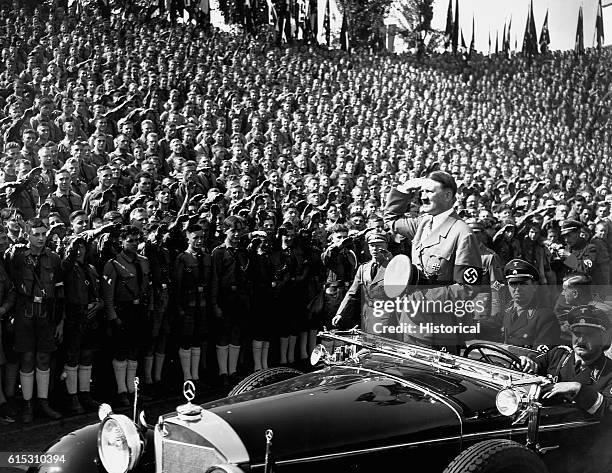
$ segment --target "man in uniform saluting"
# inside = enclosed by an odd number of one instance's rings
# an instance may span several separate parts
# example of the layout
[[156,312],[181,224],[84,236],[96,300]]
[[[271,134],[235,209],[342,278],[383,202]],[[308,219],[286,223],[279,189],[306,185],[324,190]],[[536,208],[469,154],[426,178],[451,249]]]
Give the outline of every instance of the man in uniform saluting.
[[376,301],[383,301],[387,299],[384,290],[384,276],[387,265],[391,257],[391,253],[387,250],[388,246],[387,235],[383,232],[375,230],[366,234],[365,239],[372,259],[358,267],[356,275],[337,311],[337,315],[332,320],[332,325],[337,326],[342,318],[351,318],[357,304],[362,303],[361,310],[361,329],[368,333],[385,336],[390,335],[393,339],[395,334],[391,334],[383,328],[398,325],[396,314],[386,312],[379,314],[375,312],[374,305]]
[[138,366],[138,359],[139,351],[147,345],[150,332],[147,328],[148,323],[147,316],[149,284],[149,263],[147,258],[138,254],[138,246],[142,236],[141,232],[138,228],[127,225],[121,230],[120,237],[122,251],[114,258],[107,262],[104,267],[101,291],[107,318],[112,328],[112,342],[114,346],[113,368],[117,384],[117,406],[130,406],[130,401],[128,395],[135,392],[134,380]]
[[[394,232],[406,237],[412,242],[411,261],[418,271],[418,280],[416,290],[411,296],[432,309],[409,313],[406,323],[412,327],[406,338],[413,343],[437,347],[444,347],[454,354],[463,343],[463,337],[453,329],[461,323],[470,325],[469,317],[456,315],[455,310],[440,310],[435,308],[448,301],[453,303],[471,301],[476,293],[476,286],[481,282],[482,264],[478,241],[468,226],[459,217],[453,208],[457,190],[456,182],[450,174],[440,171],[432,171],[424,178],[410,179],[389,192],[384,215],[385,221]],[[420,190],[421,202],[420,212],[424,214],[416,218],[406,217],[416,192]]]

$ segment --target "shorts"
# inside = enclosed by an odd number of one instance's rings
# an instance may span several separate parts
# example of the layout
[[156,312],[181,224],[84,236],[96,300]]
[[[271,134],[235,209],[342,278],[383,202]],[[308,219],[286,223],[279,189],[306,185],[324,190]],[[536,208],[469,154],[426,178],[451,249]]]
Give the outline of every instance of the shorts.
[[205,307],[189,307],[184,308],[183,313],[177,315],[177,330],[176,332],[180,341],[190,339],[199,343],[208,333],[208,324]]
[[153,339],[157,338],[161,334],[168,335],[171,331],[170,323],[168,313],[168,291],[163,291],[156,299],[154,303],[154,308],[151,312],[151,335]]
[[0,324],[0,345],[2,346],[5,363],[18,363],[19,357],[14,348],[14,317],[6,315]]
[[277,296],[273,295],[272,291],[263,288],[257,290],[253,302],[253,308],[249,318],[248,329],[252,338],[259,341],[271,341],[274,336],[276,331],[277,313],[279,310],[280,303]]
[[67,357],[69,361],[78,361],[79,355],[82,350],[91,350],[99,348],[100,332],[100,326],[99,319],[95,316],[88,320],[85,310],[76,310],[67,306],[67,312],[64,324],[64,343]]
[[214,329],[217,341],[222,342],[239,339],[243,334],[249,320],[249,298],[244,294],[232,294],[219,300],[219,306],[224,314],[220,318],[213,314],[214,320]]
[[120,360],[128,358],[131,355],[135,355],[138,351],[151,343],[151,326],[150,322],[147,318],[146,309],[143,305],[136,305],[128,304],[116,307],[117,317],[121,320],[121,325],[114,325],[112,332],[112,338],[111,342],[114,348],[115,358]]
[[56,326],[51,309],[52,307],[52,302],[39,304],[33,302],[30,298],[18,297],[15,309],[14,336],[14,348],[17,353],[34,352],[50,353],[56,350],[55,333]]

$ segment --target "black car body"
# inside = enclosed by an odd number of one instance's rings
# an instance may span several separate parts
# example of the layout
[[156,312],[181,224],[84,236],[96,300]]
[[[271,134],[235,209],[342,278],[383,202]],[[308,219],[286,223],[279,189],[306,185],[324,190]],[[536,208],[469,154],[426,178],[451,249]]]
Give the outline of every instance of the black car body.
[[[598,425],[597,421],[571,403],[541,406],[536,393],[548,380],[502,367],[388,340],[356,331],[323,334],[329,338],[349,344],[328,358],[322,369],[205,404],[201,413],[189,420],[175,412],[162,416],[154,428],[143,434],[144,452],[133,470],[184,473],[215,471],[264,471],[273,465],[275,471],[369,471],[393,464],[427,465],[427,472],[469,471],[460,465],[453,470],[448,464],[472,447],[481,452],[512,445],[527,462],[536,465],[530,471],[544,471],[540,457],[556,472],[568,465],[566,445],[576,441],[577,436],[588,437]],[[49,453],[70,451],[71,463],[42,467],[38,471],[85,473],[104,470],[98,455],[99,424],[95,424],[66,436],[50,447]],[[517,412],[505,416],[500,412],[499,393],[518,392]],[[271,441],[267,441],[266,432],[271,433]]]

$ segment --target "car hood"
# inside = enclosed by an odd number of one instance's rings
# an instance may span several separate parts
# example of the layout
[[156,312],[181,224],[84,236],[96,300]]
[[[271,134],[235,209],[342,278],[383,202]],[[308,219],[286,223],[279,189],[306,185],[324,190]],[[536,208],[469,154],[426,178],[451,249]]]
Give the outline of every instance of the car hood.
[[339,365],[235,396],[208,403],[202,406],[226,421],[237,433],[245,445],[252,463],[262,462],[265,454],[265,432],[270,428],[273,432],[274,455],[276,459],[284,459],[333,454],[341,451],[367,449],[391,445],[418,442],[461,435],[461,422],[459,417],[478,413],[476,417],[492,419],[500,417],[495,408],[496,389],[483,383],[475,382],[453,374],[442,374],[423,366],[382,356],[371,356],[358,365]]

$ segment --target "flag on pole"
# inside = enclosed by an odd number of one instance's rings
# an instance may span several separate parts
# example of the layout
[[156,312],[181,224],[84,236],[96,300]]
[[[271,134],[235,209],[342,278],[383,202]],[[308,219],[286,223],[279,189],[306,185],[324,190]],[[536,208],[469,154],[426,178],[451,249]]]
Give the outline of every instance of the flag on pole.
[[602,4],[601,0],[599,0],[596,21],[596,36],[597,48],[600,49],[602,48],[604,40],[604,28],[603,19]]
[[550,44],[550,37],[548,23],[548,10],[547,10],[542,28],[540,36],[540,42],[539,40],[540,48],[540,52],[543,54],[547,52]]
[[452,49],[453,53],[456,53],[458,48],[459,34],[459,14],[458,1],[460,0],[456,0],[455,11],[455,19],[453,24],[452,37]]
[[448,48],[451,43],[453,32],[454,25],[453,21],[452,0],[449,1],[447,12],[446,24],[445,33],[445,48]]
[[499,52],[499,43],[498,39],[499,39],[498,31],[496,31],[495,51],[495,55],[497,55]]
[[474,14],[473,16],[472,31],[472,35],[470,43],[470,47],[468,52],[468,56],[471,56],[472,52],[475,51],[475,25]]
[[326,0],[325,13],[323,24],[324,28],[325,39],[327,47],[331,47],[331,23],[330,4],[330,0]]
[[527,53],[533,55],[538,53],[537,36],[534,17],[533,14],[533,1],[531,1],[525,28],[524,38],[523,45],[522,49],[523,53]]
[[342,20],[340,36],[341,45],[341,49],[347,52],[350,52],[349,33],[349,13],[348,6],[346,6],[345,9]]
[[488,45],[488,55],[491,55],[491,48],[492,44],[491,39],[491,33],[489,28]]
[[509,46],[507,42],[506,31],[506,24],[504,24],[504,26],[502,38],[502,52],[507,53],[509,49]]
[[510,20],[508,26],[507,34],[508,52],[509,53],[511,49],[511,29],[512,17],[511,15]]
[[584,34],[583,17],[583,13],[582,6],[580,6],[579,11],[577,27],[575,45],[575,51],[578,55],[584,53]]
[[278,17],[275,6],[274,5],[272,1],[273,0],[267,0],[268,14],[268,24],[270,25],[274,25],[276,29],[277,27],[278,29]]

